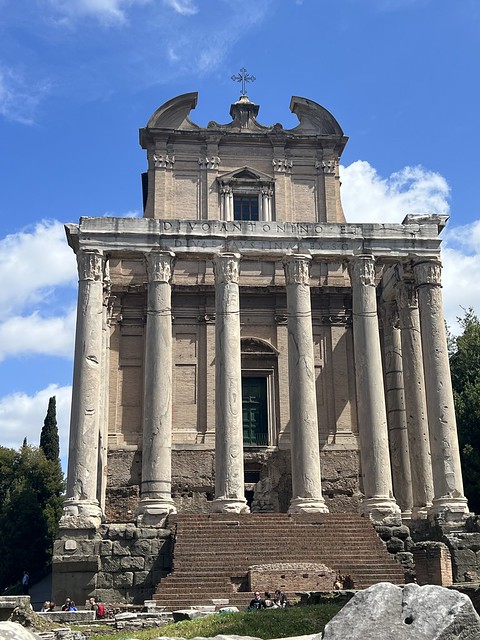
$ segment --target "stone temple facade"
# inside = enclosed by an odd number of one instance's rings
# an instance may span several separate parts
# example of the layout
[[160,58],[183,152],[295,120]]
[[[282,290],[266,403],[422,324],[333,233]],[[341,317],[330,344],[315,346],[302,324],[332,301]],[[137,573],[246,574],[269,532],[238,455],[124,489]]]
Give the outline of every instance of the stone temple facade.
[[[157,109],[140,133],[140,144],[147,151],[148,171],[144,176],[144,218],[84,218],[66,227],[68,241],[78,259],[79,287],[67,493],[54,560],[54,577],[59,585],[78,570],[88,577],[85,595],[98,588],[99,550],[119,527],[130,527],[132,539],[141,539],[143,530],[157,540],[169,513],[326,512],[360,511],[377,524],[430,520],[440,515],[449,522],[463,521],[469,512],[463,490],[441,297],[440,234],[447,216],[408,214],[402,224],[350,224],[345,220],[340,197],[339,161],[347,139],[333,115],[311,100],[294,96],[289,107],[300,122],[294,129],[259,124],[258,107],[244,95],[230,107],[231,122],[200,127],[189,118],[198,98],[196,92],[175,97]],[[116,586],[105,577],[108,589]]]

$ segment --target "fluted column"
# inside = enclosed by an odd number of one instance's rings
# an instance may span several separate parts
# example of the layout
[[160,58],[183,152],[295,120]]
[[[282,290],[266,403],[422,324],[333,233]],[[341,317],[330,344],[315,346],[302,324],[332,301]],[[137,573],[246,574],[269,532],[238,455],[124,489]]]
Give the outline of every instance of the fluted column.
[[353,327],[358,421],[364,497],[360,506],[360,513],[369,515],[373,521],[379,523],[400,515],[400,510],[393,497],[383,377],[377,310],[375,276],[375,262],[372,255],[358,255],[352,259],[349,265],[352,285]]
[[461,519],[468,511],[467,501],[464,495],[452,387],[451,383],[441,290],[441,263],[437,259],[415,263],[413,267],[417,285],[423,353],[426,394],[427,403],[434,492],[433,504],[428,514],[434,515],[441,513],[451,520]]
[[286,283],[288,322],[288,358],[289,380],[291,446],[292,482],[292,497],[289,513],[312,512],[329,512],[322,495],[315,374],[309,276],[311,257],[304,255],[291,255],[284,260]]
[[102,516],[97,493],[97,482],[99,438],[102,417],[102,364],[104,356],[103,349],[103,313],[104,293],[103,286],[105,259],[101,252],[80,250],[77,255],[77,262],[79,278],[75,350],[70,429],[69,455],[67,481],[67,497],[63,504],[64,510],[60,526],[70,526],[90,528],[100,526]]
[[426,398],[425,393],[422,346],[417,298],[413,282],[403,280],[397,286],[396,292],[402,347],[402,356],[404,375],[405,401],[406,411],[413,500],[412,519],[426,519],[427,511],[431,506],[433,497],[433,485]]
[[171,493],[171,451],[172,429],[172,325],[171,298],[171,280],[173,272],[174,254],[167,251],[154,251],[146,255],[148,282],[144,374],[144,405],[141,496],[138,513],[139,523],[155,526],[163,526],[167,514],[176,512]]
[[412,476],[410,466],[408,434],[405,406],[404,377],[402,363],[402,354],[400,330],[396,326],[398,321],[395,301],[385,301],[382,305],[382,317],[383,331],[385,392],[390,450],[390,456],[394,494],[402,513],[402,518],[411,518],[413,502],[412,488]]
[[214,259],[216,324],[215,325],[215,411],[216,421],[215,430],[215,498],[210,505],[213,512],[227,512],[240,513],[249,511],[245,497],[244,478],[241,362],[239,285],[240,255],[231,253],[217,254]]

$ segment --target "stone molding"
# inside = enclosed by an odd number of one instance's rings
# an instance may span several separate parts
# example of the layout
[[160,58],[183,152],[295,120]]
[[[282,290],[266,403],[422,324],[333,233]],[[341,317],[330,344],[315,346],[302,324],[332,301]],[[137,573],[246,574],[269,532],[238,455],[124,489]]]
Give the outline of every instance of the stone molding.
[[293,161],[287,158],[274,158],[272,162],[273,169],[275,173],[291,173],[293,165]]
[[198,163],[202,169],[203,168],[213,170],[218,169],[220,164],[220,156],[206,156],[198,158]]
[[153,153],[153,157],[154,163],[155,168],[173,169],[175,161],[175,156],[167,154],[166,155]]

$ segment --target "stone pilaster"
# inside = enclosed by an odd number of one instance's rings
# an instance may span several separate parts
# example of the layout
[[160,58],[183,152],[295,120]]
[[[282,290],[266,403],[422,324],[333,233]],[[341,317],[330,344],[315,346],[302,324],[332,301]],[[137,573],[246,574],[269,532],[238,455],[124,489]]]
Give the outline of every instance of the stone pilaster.
[[429,512],[432,516],[440,513],[450,520],[461,520],[468,511],[467,501],[464,495],[452,388],[451,383],[441,290],[441,263],[437,260],[416,262],[413,267],[417,287],[422,339],[426,396],[427,402],[434,491],[433,503]]
[[394,301],[385,301],[382,305],[383,344],[384,350],[384,369],[385,389],[387,416],[394,495],[402,513],[402,518],[411,518],[413,502],[407,423],[405,407],[404,378],[402,363],[402,352],[400,331],[397,327],[398,319],[396,305]]
[[358,422],[364,497],[360,506],[360,513],[369,515],[375,523],[387,522],[400,516],[400,510],[393,497],[382,366],[377,310],[375,275],[375,261],[372,255],[358,255],[352,259],[349,266],[352,284],[353,326]]
[[329,512],[322,497],[316,390],[309,276],[311,257],[304,255],[293,255],[286,258],[284,264],[286,281],[288,326],[288,355],[292,474],[292,498],[289,513],[314,512]]
[[77,255],[79,281],[73,382],[66,500],[63,504],[64,510],[60,523],[60,528],[94,528],[100,525],[102,516],[97,493],[97,477],[99,461],[99,436],[102,418],[102,381],[104,349],[103,332],[104,275],[105,259],[101,252],[80,250]]
[[412,519],[426,519],[427,511],[431,506],[433,497],[433,485],[430,450],[429,434],[423,364],[422,345],[417,297],[413,282],[403,280],[397,285],[396,296],[399,315],[399,324],[401,335],[406,411],[413,499]]
[[244,479],[241,362],[239,287],[240,255],[231,253],[217,254],[214,259],[216,324],[215,325],[215,406],[216,410],[215,455],[215,498],[211,504],[212,511],[240,513],[249,511],[245,498]]
[[141,496],[138,513],[139,524],[150,526],[163,526],[167,514],[176,512],[171,493],[171,451],[172,429],[172,323],[171,300],[171,280],[173,272],[174,254],[166,251],[154,251],[146,255],[148,282],[144,373],[144,405]]

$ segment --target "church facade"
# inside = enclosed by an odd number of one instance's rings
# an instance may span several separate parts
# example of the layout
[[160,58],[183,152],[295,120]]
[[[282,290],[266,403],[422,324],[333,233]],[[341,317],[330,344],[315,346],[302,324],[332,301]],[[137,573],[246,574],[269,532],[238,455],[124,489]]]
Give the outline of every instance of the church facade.
[[300,122],[294,129],[259,124],[257,107],[245,94],[230,107],[231,122],[200,127],[189,118],[198,96],[195,92],[175,97],[156,110],[139,136],[147,155],[148,171],[144,177],[144,218],[82,218],[79,224],[66,224],[68,242],[78,257],[79,292],[67,491],[60,531],[97,530],[105,524],[131,523],[139,527],[162,527],[169,513],[360,511],[378,524],[441,517],[459,522],[469,513],[463,491],[441,297],[440,235],[446,216],[407,214],[402,224],[351,224],[345,220],[340,197],[339,161],[347,139],[333,115],[311,100],[294,96],[289,107]]

